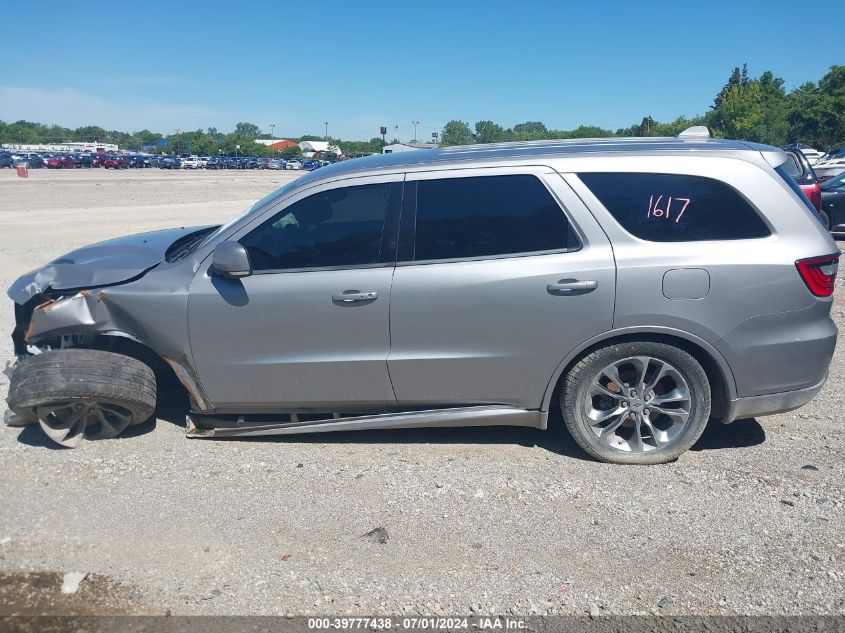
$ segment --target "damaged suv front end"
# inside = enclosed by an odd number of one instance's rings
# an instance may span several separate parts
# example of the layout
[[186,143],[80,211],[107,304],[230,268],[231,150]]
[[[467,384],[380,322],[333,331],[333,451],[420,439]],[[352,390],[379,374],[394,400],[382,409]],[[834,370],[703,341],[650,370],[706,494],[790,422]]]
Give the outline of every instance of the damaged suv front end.
[[[18,279],[8,290],[8,295],[15,303],[15,325],[12,335],[17,364],[27,358],[70,348],[119,352],[124,355],[139,357],[148,366],[152,359],[163,359],[191,396],[194,407],[201,411],[205,404],[189,360],[186,318],[188,289],[199,262],[192,258],[193,253],[219,227],[203,226],[163,230],[124,237],[77,249]],[[35,408],[28,402],[13,402],[9,406],[22,422],[41,421]],[[69,428],[70,444],[75,445],[85,434],[85,429],[76,434]],[[14,384],[15,371],[9,371]]]

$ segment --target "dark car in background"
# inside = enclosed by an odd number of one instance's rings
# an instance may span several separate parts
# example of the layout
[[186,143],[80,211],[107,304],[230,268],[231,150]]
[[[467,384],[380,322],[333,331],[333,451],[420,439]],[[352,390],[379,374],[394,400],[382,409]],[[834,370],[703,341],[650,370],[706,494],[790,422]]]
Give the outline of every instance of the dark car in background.
[[14,162],[10,153],[0,153],[0,168],[6,168],[6,167],[10,168],[14,166]]
[[162,159],[160,164],[160,168],[165,169],[181,169],[181,159],[177,157],[173,156],[167,156]]
[[21,157],[14,161],[14,166],[25,166],[31,168],[42,168],[46,166],[46,161],[40,156],[36,154],[29,154]]
[[91,154],[81,154],[79,155],[73,156],[77,167],[82,168],[91,168],[93,161]]
[[829,228],[832,233],[836,233],[845,232],[845,171],[837,176],[821,184],[822,213],[824,213],[829,220]]
[[[783,164],[783,168],[796,182],[817,211],[821,211],[821,190],[819,181],[812,167],[803,152],[794,147],[786,147],[784,150],[787,156],[787,161]],[[826,216],[822,214],[822,219],[823,223],[827,220]]]

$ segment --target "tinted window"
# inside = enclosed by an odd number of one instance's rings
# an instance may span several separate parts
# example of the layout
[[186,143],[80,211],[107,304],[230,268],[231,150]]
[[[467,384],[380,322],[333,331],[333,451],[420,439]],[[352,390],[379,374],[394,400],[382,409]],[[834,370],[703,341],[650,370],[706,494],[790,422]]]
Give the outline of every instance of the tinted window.
[[771,233],[751,204],[734,189],[721,181],[703,177],[684,175],[637,173],[585,173],[578,176],[622,226],[626,230],[640,239],[659,242],[743,239],[765,237]]
[[361,265],[378,263],[383,229],[391,187],[389,183],[335,189],[312,195],[284,209],[240,240],[249,254],[253,270],[268,270]]
[[578,242],[571,231],[566,216],[548,191],[537,178],[529,175],[508,175],[418,181],[415,251],[414,260],[448,259],[504,255],[566,249],[576,247]]
[[782,165],[776,168],[775,170],[785,182],[801,200],[819,221],[822,221],[817,209],[814,206],[791,174],[789,168],[788,170],[789,160]]

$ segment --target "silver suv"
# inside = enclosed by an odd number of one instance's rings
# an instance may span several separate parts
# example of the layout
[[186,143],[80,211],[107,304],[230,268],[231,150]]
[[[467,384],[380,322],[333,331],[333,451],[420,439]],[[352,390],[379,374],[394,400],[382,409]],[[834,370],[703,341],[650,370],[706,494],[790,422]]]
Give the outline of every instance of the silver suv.
[[15,350],[18,357],[7,400],[21,422],[37,422],[52,439],[69,447],[89,438],[111,437],[152,415],[162,388],[175,380],[190,398],[189,437],[223,437],[379,428],[487,425],[546,427],[550,409],[559,403],[568,432],[587,453],[601,460],[620,463],[659,463],[675,458],[695,443],[711,417],[722,422],[794,409],[808,402],[823,386],[838,334],[829,316],[839,252],[795,182],[783,171],[784,152],[772,147],[711,138],[706,129],[693,128],[676,138],[576,140],[454,147],[357,159],[320,169],[276,191],[224,226],[183,228],[123,238],[79,249],[19,279],[8,292],[16,304]]

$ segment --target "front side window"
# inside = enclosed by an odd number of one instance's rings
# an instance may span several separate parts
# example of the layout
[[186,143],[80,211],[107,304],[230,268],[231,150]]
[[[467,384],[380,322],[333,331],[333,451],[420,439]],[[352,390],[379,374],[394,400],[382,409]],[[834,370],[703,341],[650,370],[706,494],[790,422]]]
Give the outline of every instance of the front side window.
[[378,263],[383,232],[391,189],[390,182],[334,189],[314,194],[287,207],[239,240],[248,252],[253,270],[258,271],[364,265]]
[[429,180],[418,181],[414,261],[514,255],[528,253],[566,250],[578,247],[578,242],[562,209],[546,188],[534,175],[503,175]]
[[679,242],[713,240],[729,240],[769,237],[770,231],[750,202],[729,185],[721,181],[700,176],[650,173],[580,173],[579,177],[624,229],[640,239],[657,242]]

